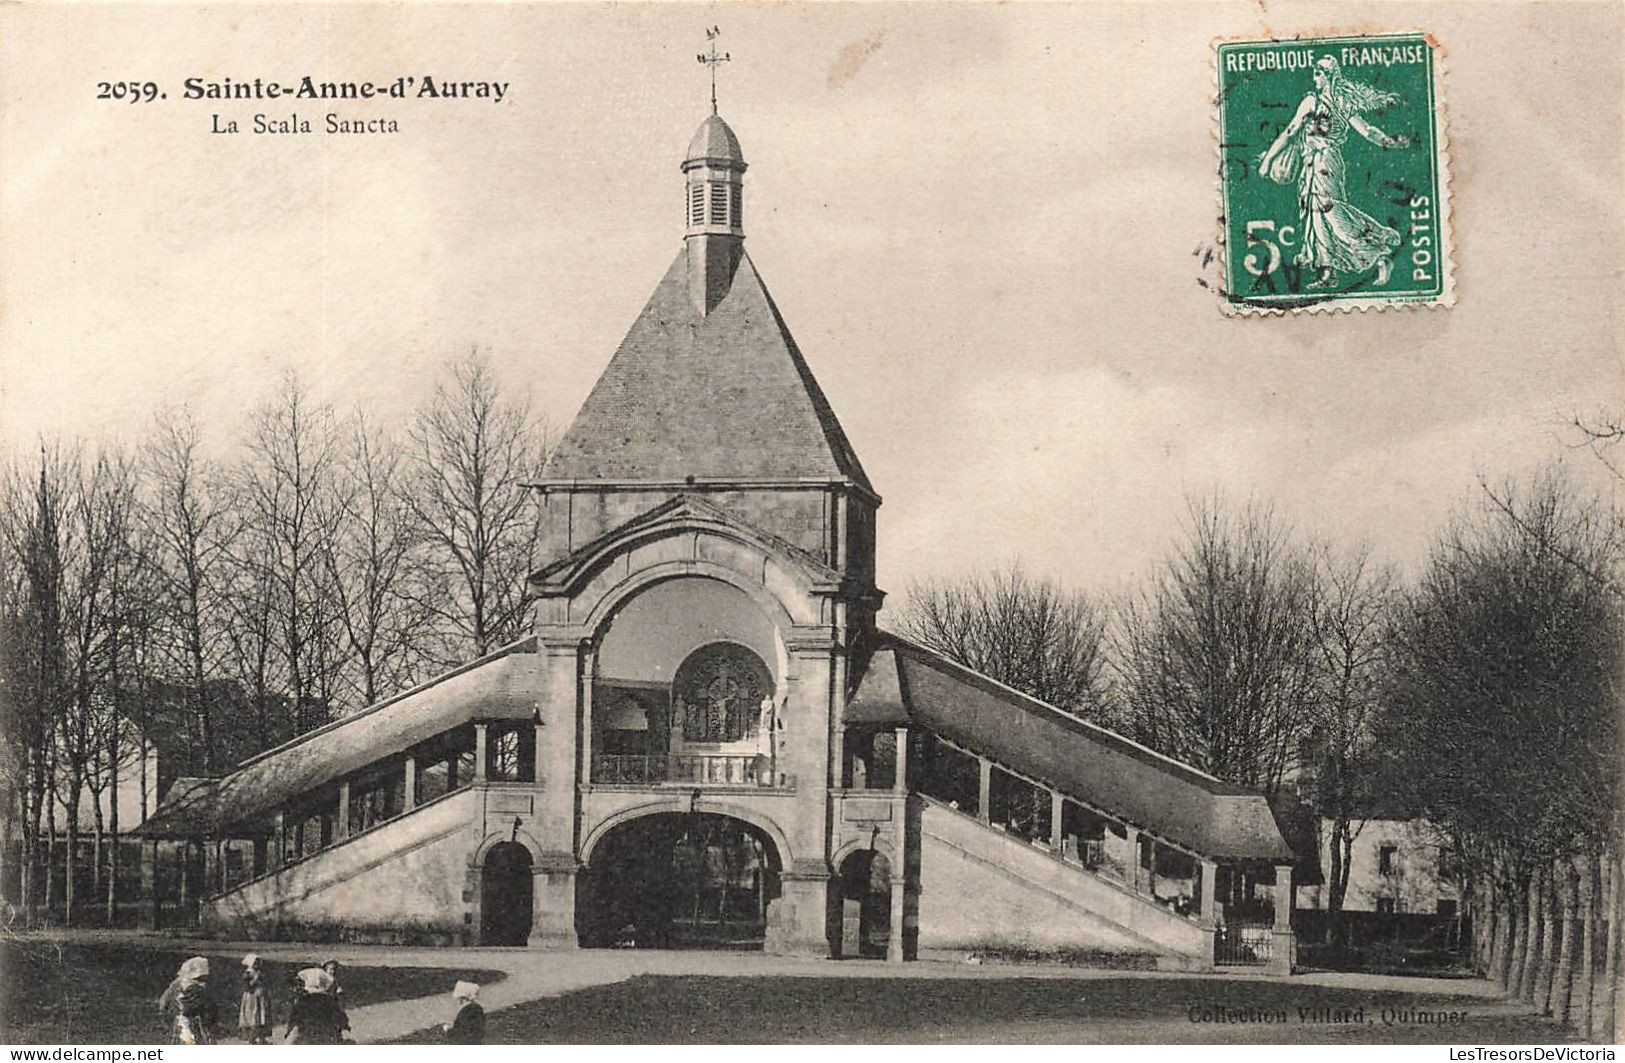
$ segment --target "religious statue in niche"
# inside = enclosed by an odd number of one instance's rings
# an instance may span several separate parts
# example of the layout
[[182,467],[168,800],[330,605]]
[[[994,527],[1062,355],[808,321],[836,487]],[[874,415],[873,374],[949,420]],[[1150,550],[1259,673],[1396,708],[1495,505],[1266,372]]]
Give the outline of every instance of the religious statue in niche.
[[775,700],[770,696],[763,698],[760,704],[760,713],[757,726],[758,755],[772,757],[776,751],[775,744],[780,729]]
[[757,655],[745,647],[730,643],[715,643],[694,651],[679,668],[673,686],[674,726],[680,721],[684,743],[728,743],[754,738],[758,734],[763,700],[771,695],[773,686],[770,673]]

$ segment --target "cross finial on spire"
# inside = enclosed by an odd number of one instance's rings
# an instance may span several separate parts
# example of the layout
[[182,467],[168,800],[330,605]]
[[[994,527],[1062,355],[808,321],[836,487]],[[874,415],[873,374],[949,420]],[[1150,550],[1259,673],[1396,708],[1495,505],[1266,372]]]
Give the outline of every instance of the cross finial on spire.
[[725,52],[718,54],[716,41],[720,34],[720,28],[714,26],[705,30],[707,40],[710,45],[708,53],[697,54],[697,61],[706,65],[710,68],[711,86],[711,103],[713,115],[718,113],[716,90],[716,82],[717,66],[721,63],[731,61],[730,54]]

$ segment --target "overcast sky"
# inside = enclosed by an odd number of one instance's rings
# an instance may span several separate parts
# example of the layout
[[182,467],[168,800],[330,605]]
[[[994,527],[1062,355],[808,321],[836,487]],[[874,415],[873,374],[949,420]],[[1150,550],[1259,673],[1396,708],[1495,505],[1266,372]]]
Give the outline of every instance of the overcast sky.
[[[170,8],[9,6],[0,18],[0,445],[24,448],[42,432],[133,439],[160,401],[191,401],[222,447],[290,365],[342,411],[358,404],[393,422],[426,394],[439,360],[476,345],[559,426],[571,418],[681,242],[682,150],[708,108],[703,28],[722,25],[721,106],[747,156],[747,246],[880,493],[880,584],[899,598],[910,579],[1015,556],[1074,585],[1107,588],[1143,572],[1170,547],[1188,492],[1258,494],[1309,533],[1368,539],[1406,567],[1479,475],[1516,474],[1564,452],[1564,420],[1621,398],[1621,10],[1618,5],[919,5]],[[1212,39],[1368,25],[1384,28],[1425,28],[1446,48],[1458,294],[1454,309],[1229,320],[1197,281],[1215,233]],[[294,81],[307,74],[320,80],[508,81],[506,99],[347,103],[181,100],[183,78]],[[213,113],[248,127],[255,113],[311,120],[312,136],[210,135]],[[93,99],[97,80],[153,79],[170,98],[136,105]],[[319,132],[326,112],[398,120],[395,135],[340,137]],[[1578,475],[1603,484],[1591,459],[1569,453]]]

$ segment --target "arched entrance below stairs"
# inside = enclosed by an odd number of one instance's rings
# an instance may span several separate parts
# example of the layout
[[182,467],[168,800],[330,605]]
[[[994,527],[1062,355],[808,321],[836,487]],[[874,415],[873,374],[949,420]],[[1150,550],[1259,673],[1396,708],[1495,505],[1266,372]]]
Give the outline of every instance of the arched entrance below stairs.
[[890,925],[891,873],[887,856],[873,850],[859,850],[846,857],[839,868],[842,907],[841,944],[840,956],[844,959],[860,957],[881,958],[886,957]]
[[531,930],[533,914],[533,891],[534,887],[531,855],[524,846],[514,842],[503,842],[493,847],[487,854],[481,870],[481,914],[480,945],[526,945]]
[[578,878],[578,933],[585,947],[700,948],[760,949],[764,942],[772,902],[779,896],[782,861],[772,840],[758,827],[722,814],[662,812],[639,817],[615,827],[594,846],[589,866]]

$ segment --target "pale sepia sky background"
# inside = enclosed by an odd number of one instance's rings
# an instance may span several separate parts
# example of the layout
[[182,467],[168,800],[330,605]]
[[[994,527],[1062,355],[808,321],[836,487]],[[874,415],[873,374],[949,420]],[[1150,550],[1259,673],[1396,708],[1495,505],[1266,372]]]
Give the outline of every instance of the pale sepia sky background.
[[[0,11],[0,442],[14,452],[45,432],[133,440],[161,401],[188,400],[200,411],[222,449],[288,365],[343,411],[358,403],[394,423],[425,395],[441,358],[476,344],[561,427],[571,418],[681,242],[681,154],[707,107],[703,27],[723,26],[722,108],[747,154],[747,245],[881,494],[880,579],[897,601],[910,579],[1014,555],[1077,586],[1110,587],[1145,571],[1172,543],[1188,492],[1258,493],[1307,532],[1370,540],[1407,568],[1480,472],[1498,478],[1563,452],[1567,416],[1622,400],[1621,6],[1615,5],[1285,4],[475,6],[13,6]],[[1455,309],[1228,321],[1196,279],[1216,225],[1210,41],[1220,36],[1358,29],[1429,29],[1447,48],[1458,298]],[[183,77],[290,80],[391,79],[398,75],[512,82],[505,101],[211,102],[181,100]],[[210,114],[321,117],[327,110],[399,120],[393,137],[210,137]],[[138,105],[93,100],[95,81],[156,79],[170,99]],[[1606,484],[1591,457],[1568,453],[1578,475]]]

